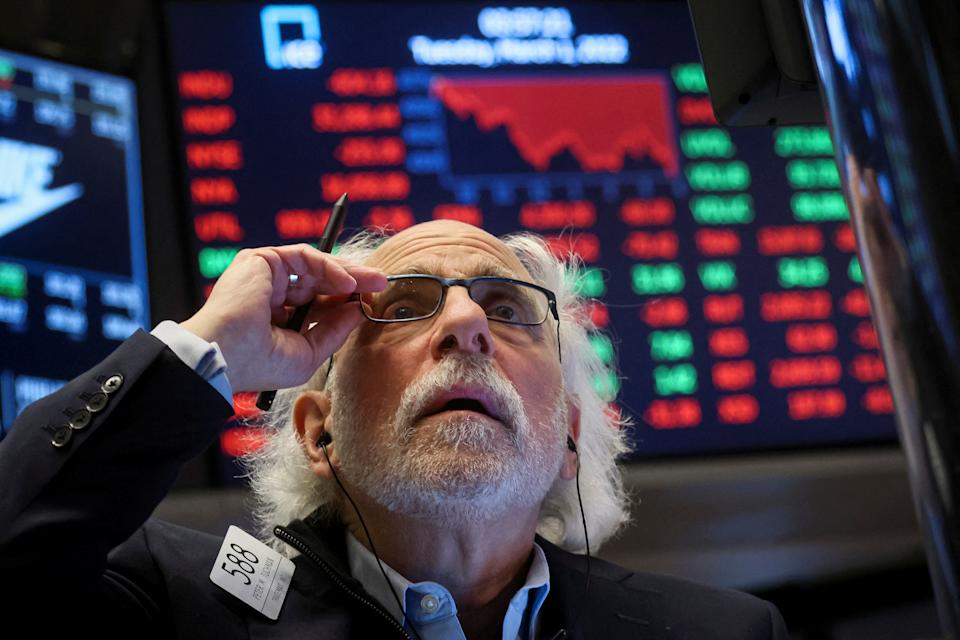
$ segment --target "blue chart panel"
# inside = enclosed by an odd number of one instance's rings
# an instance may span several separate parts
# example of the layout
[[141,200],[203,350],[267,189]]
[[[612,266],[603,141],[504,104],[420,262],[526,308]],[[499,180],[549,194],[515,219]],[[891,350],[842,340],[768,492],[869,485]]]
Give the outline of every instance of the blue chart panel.
[[9,429],[16,415],[29,403],[57,389],[64,382],[96,363],[139,327],[145,326],[149,318],[134,84],[126,79],[0,50],[0,339],[4,346],[0,361],[0,437]]

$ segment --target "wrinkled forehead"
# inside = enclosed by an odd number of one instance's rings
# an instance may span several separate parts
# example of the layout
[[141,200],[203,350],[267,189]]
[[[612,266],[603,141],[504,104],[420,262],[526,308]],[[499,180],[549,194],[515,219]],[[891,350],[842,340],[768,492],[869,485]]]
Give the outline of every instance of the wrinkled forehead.
[[532,277],[513,252],[499,239],[483,230],[468,224],[452,221],[432,221],[411,227],[395,235],[382,244],[366,263],[378,267],[388,274],[422,272],[449,277],[467,277],[477,275],[491,275],[528,280]]

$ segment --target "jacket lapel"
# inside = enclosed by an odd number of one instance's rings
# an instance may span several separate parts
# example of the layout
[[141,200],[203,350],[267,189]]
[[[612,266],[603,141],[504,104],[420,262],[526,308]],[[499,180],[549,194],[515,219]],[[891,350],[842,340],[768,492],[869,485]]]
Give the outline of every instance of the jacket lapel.
[[589,588],[586,584],[586,557],[569,553],[538,537],[537,541],[544,550],[550,570],[550,591],[541,613],[539,636],[540,640],[581,639],[603,638],[607,640],[626,638],[641,640],[663,640],[667,637],[664,621],[664,595],[657,591],[628,587],[624,583],[633,575],[631,571],[594,559],[591,567]]

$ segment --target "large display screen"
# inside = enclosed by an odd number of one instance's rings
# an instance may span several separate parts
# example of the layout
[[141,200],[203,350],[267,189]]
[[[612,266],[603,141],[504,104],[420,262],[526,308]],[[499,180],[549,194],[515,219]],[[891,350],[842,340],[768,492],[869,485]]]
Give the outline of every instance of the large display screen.
[[0,412],[3,437],[22,408],[97,363],[135,330],[148,324],[147,273],[144,236],[134,83],[124,78],[0,50],[0,345]]
[[560,254],[573,249],[588,267],[578,286],[593,300],[594,348],[619,370],[595,381],[617,409],[632,416],[636,457],[893,440],[892,408],[828,132],[821,126],[726,131],[714,119],[687,9],[684,3],[570,3],[536,7],[454,2],[369,4],[353,2],[304,4],[174,3],[168,5],[169,31],[180,112],[185,189],[192,215],[197,273],[205,291],[244,246],[317,240],[333,201],[346,191],[352,200],[350,226],[388,226],[397,230],[428,219],[451,218],[478,224],[497,235],[527,229],[544,235]]

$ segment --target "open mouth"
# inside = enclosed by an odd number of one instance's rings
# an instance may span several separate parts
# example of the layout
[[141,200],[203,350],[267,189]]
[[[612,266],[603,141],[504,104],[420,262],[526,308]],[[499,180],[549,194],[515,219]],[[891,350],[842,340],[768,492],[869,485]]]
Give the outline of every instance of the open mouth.
[[496,420],[501,419],[493,410],[490,400],[483,391],[458,389],[449,391],[438,396],[426,409],[423,414],[424,417],[436,415],[447,412],[467,411],[483,415]]
[[488,416],[493,417],[480,401],[468,398],[456,398],[447,402],[434,413],[453,411],[470,411],[483,414]]

